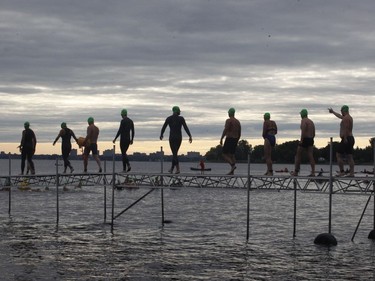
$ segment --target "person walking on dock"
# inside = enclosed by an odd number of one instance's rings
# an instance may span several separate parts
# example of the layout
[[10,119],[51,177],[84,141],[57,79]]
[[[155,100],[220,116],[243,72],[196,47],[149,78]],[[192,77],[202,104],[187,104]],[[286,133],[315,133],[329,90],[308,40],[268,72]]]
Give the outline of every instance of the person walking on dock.
[[122,119],[117,133],[113,141],[113,143],[115,143],[117,138],[120,136],[120,146],[122,157],[123,168],[123,172],[129,172],[131,169],[130,163],[127,154],[128,146],[133,144],[134,134],[134,124],[132,120],[127,116],[127,111],[126,109],[122,109],[121,113]]
[[168,172],[173,173],[174,168],[176,168],[176,174],[180,173],[180,169],[178,155],[178,151],[181,145],[182,141],[182,126],[189,137],[189,142],[192,143],[192,137],[188,127],[184,118],[184,117],[180,116],[181,112],[179,106],[174,106],[172,109],[173,114],[166,118],[164,125],[162,127],[160,135],[160,140],[163,140],[163,135],[167,126],[169,126],[170,130],[169,138],[169,142],[173,157],[172,160],[172,165],[170,171]]
[[295,170],[290,174],[293,176],[298,176],[299,170],[300,170],[301,158],[302,151],[306,149],[311,167],[311,172],[309,176],[315,176],[315,161],[313,155],[314,142],[315,132],[315,126],[312,120],[308,118],[308,112],[306,109],[302,109],[300,113],[301,119],[301,126],[300,124],[301,134],[300,141],[298,145],[296,154],[295,159]]
[[355,139],[352,132],[353,130],[353,119],[349,113],[349,108],[346,104],[341,107],[341,114],[336,112],[332,108],[328,108],[329,112],[333,114],[338,118],[342,120],[340,124],[340,135],[341,141],[337,149],[336,156],[339,168],[338,176],[345,176],[344,165],[344,159],[346,158],[347,162],[349,165],[349,176],[354,177],[354,167],[355,165],[353,157],[353,148],[355,143]]
[[24,173],[26,159],[27,161],[29,169],[30,167],[30,172],[31,174],[35,174],[35,168],[34,164],[32,160],[32,156],[34,155],[36,148],[37,141],[36,138],[34,131],[30,128],[30,123],[26,121],[24,124],[24,129],[22,133],[22,137],[21,142],[18,148],[20,149],[21,153],[21,175],[25,174]]
[[241,136],[241,125],[239,121],[235,117],[235,109],[231,107],[228,111],[229,118],[226,120],[223,132],[220,141],[220,145],[223,145],[223,138],[226,137],[222,151],[224,160],[230,163],[231,169],[228,175],[233,175],[236,168],[235,149],[236,151],[237,144]]
[[54,146],[61,136],[62,141],[61,146],[62,155],[64,164],[64,173],[66,173],[67,167],[69,167],[72,174],[74,170],[69,160],[69,156],[72,148],[71,142],[71,138],[72,136],[77,143],[78,140],[73,131],[66,126],[68,125],[64,122],[62,123],[61,124],[61,129],[59,133],[53,143]]
[[98,127],[94,125],[94,119],[93,117],[89,117],[87,121],[89,125],[87,128],[87,134],[84,142],[84,146],[85,146],[83,154],[84,168],[84,172],[87,173],[88,159],[90,152],[92,152],[92,154],[99,167],[99,173],[103,172],[102,171],[101,164],[98,154],[98,151],[97,142],[99,134],[99,129]]
[[267,176],[272,176],[273,174],[273,166],[271,154],[272,154],[272,148],[275,146],[276,142],[277,127],[276,122],[272,120],[270,120],[270,112],[269,114],[268,112],[264,114],[263,131],[262,135],[264,139],[264,155],[265,161],[267,165],[267,172],[264,174]]

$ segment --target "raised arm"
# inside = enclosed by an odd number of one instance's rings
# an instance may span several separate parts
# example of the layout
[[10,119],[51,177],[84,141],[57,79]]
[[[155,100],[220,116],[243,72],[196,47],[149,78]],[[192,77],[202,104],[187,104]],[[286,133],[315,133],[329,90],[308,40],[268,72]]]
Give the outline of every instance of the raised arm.
[[342,119],[343,117],[344,116],[339,113],[335,112],[332,108],[328,108],[329,113],[332,113],[333,114],[338,118]]

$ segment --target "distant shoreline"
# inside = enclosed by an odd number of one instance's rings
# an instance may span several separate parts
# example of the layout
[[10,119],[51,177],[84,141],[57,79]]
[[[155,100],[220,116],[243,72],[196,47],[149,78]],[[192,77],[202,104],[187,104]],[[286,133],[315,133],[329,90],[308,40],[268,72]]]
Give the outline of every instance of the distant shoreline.
[[[160,155],[156,154],[152,154],[148,155],[144,154],[128,155],[130,161],[136,161],[153,162],[160,161]],[[33,160],[54,160],[57,158],[61,158],[61,155],[55,154],[43,154],[39,155],[37,154],[33,156]],[[178,159],[182,162],[199,162],[203,156],[199,155],[200,156],[194,156],[180,155]],[[21,154],[10,154],[0,153],[0,159],[4,159],[6,160],[10,158],[13,159],[21,159]],[[99,155],[100,159],[105,160],[112,160],[114,156],[110,155]],[[72,155],[68,158],[71,160],[82,160],[82,155]],[[164,161],[172,161],[172,155],[164,155],[163,158]],[[121,161],[121,154],[115,154],[115,161]]]
[[[139,157],[138,155],[128,155],[130,161],[147,162],[156,162],[160,161],[160,157],[158,157],[147,155],[143,155]],[[56,160],[56,158],[61,158],[61,155],[53,154],[49,155],[44,154],[40,155],[34,155],[33,158],[35,160]],[[188,162],[195,163],[200,161],[203,156],[197,157],[189,157],[185,155],[181,155],[179,158],[180,162]],[[0,159],[8,161],[9,157],[13,160],[21,160],[21,154],[0,154]],[[358,161],[360,162],[356,162],[356,165],[362,165],[371,166],[375,164],[372,162],[362,162]],[[72,156],[68,159],[72,160],[81,161],[82,159],[82,155],[78,155],[76,156]],[[112,156],[108,156],[100,155],[100,159],[103,160],[112,161]],[[164,155],[163,159],[165,162],[172,161],[172,155]],[[215,160],[205,160],[206,163],[226,163],[225,161]],[[289,163],[275,162],[272,164],[279,165],[291,165],[295,163]],[[121,154],[116,154],[115,161],[121,161]],[[316,164],[329,165],[329,161],[318,162],[318,160]],[[256,161],[252,161],[251,164],[265,164],[264,162]],[[241,160],[237,160],[237,163],[247,163],[247,161]],[[335,166],[338,163],[333,162]]]

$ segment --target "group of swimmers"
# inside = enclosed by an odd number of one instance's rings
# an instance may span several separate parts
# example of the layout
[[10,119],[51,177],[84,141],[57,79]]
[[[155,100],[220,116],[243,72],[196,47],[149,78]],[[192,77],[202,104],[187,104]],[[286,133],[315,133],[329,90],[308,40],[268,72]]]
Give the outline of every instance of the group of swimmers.
[[[339,169],[338,176],[354,176],[354,169],[353,150],[355,142],[353,134],[353,119],[349,113],[349,108],[346,104],[341,107],[341,113],[335,112],[332,108],[328,108],[329,113],[333,114],[338,118],[342,120],[340,124],[340,135],[341,141],[337,149],[336,154]],[[315,176],[315,163],[313,155],[313,149],[315,133],[315,126],[313,121],[308,118],[308,112],[305,108],[300,111],[301,121],[300,127],[301,133],[300,139],[295,158],[294,171],[290,172],[292,176],[298,176],[300,171],[301,157],[303,151],[306,151],[308,156],[311,168],[311,173],[307,176]],[[269,176],[273,175],[271,155],[272,147],[274,147],[276,142],[277,127],[276,122],[270,120],[270,114],[265,112],[264,117],[263,129],[264,147],[264,156],[267,166],[267,171],[265,175]],[[347,174],[344,170],[344,158],[346,159],[349,165],[349,173]]]
[[[103,172],[98,154],[97,142],[99,134],[99,128],[95,126],[93,117],[89,117],[87,121],[88,123],[86,138],[77,138],[72,130],[68,128],[65,122],[61,123],[61,129],[53,143],[54,146],[61,136],[62,142],[61,150],[64,163],[64,174],[69,167],[71,174],[74,170],[69,160],[69,156],[71,151],[71,137],[75,140],[80,147],[84,147],[83,154],[84,172],[87,172],[88,158],[91,152],[99,168],[99,173]],[[339,167],[339,175],[344,176],[344,157],[345,155],[349,165],[349,175],[354,176],[354,163],[352,155],[355,140],[352,133],[353,127],[353,120],[349,113],[349,107],[345,105],[341,107],[341,114],[336,112],[331,108],[328,109],[330,113],[341,119],[340,130],[341,142],[336,153]],[[192,136],[184,118],[180,115],[182,110],[177,106],[172,107],[172,115],[166,118],[161,130],[160,137],[162,141],[165,130],[169,125],[169,143],[172,154],[172,163],[169,172],[179,174],[180,170],[178,152],[182,142],[182,126],[189,137],[189,142],[192,143]],[[239,120],[235,118],[235,108],[229,108],[228,114],[220,140],[224,160],[230,165],[230,170],[227,175],[233,175],[236,167],[235,151],[239,140],[241,136],[241,124]],[[308,118],[308,112],[305,108],[300,111],[301,121],[301,135],[295,158],[295,169],[291,173],[292,176],[298,176],[301,162],[301,155],[304,150],[307,152],[311,168],[311,172],[309,176],[315,176],[315,163],[313,155],[313,149],[315,133],[315,126],[312,120]],[[114,144],[120,135],[120,146],[122,157],[123,172],[127,172],[131,171],[131,166],[127,154],[128,147],[133,143],[135,131],[133,122],[127,115],[127,110],[123,109],[121,112],[122,119],[118,130],[113,142]],[[262,136],[264,139],[264,156],[267,167],[266,176],[273,176],[271,152],[276,143],[277,126],[275,121],[271,120],[271,115],[267,111],[264,115],[263,131]],[[35,174],[35,168],[32,158],[35,151],[37,141],[29,122],[25,122],[20,146],[21,154],[21,174],[24,174],[26,159],[28,164],[31,174]]]

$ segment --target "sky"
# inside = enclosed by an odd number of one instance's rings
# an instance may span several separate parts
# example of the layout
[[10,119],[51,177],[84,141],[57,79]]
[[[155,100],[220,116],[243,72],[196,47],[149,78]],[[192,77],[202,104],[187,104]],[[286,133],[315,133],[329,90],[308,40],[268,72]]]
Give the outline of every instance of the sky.
[[374,48],[375,44],[375,2],[371,0],[184,0],[0,0],[0,151],[16,153],[25,121],[29,121],[38,141],[37,154],[60,153],[60,145],[51,146],[59,131],[61,122],[66,122],[77,136],[85,136],[88,117],[92,116],[100,130],[98,147],[101,151],[113,148],[112,141],[119,127],[121,109],[126,108],[135,125],[135,140],[128,152],[154,152],[162,149],[169,154],[168,128],[163,141],[159,140],[160,131],[166,117],[172,114],[172,106],[179,106],[194,139],[190,145],[186,133],[179,153],[197,151],[203,154],[219,143],[229,107],[234,107],[242,126],[242,138],[254,146],[263,143],[262,136],[263,113],[269,112],[278,125],[277,143],[300,139],[300,110],[306,108],[316,127],[316,147],[325,147],[331,139],[339,141],[339,119],[328,113],[328,106],[339,112],[342,105],[348,105],[354,120],[354,134],[357,146],[366,147],[370,138],[374,136],[375,72]]

